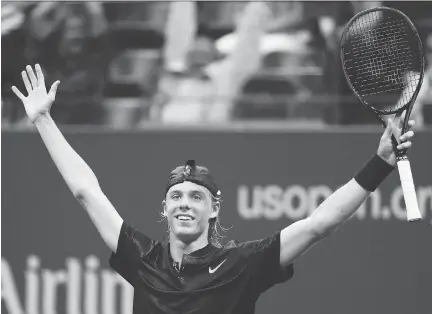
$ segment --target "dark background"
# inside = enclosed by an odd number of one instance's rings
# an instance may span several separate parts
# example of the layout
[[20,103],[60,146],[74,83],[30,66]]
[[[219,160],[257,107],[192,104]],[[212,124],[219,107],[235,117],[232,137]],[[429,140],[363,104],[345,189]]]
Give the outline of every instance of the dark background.
[[[356,130],[294,130],[280,129],[254,130],[234,126],[228,128],[210,130],[205,128],[172,130],[153,128],[138,132],[82,131],[63,130],[67,139],[95,172],[104,191],[124,219],[132,222],[152,238],[161,239],[165,236],[165,223],[157,223],[165,184],[171,169],[191,158],[209,167],[220,187],[225,200],[221,212],[222,226],[232,228],[227,234],[227,239],[250,240],[266,236],[294,222],[287,215],[273,221],[263,217],[247,221],[238,214],[238,186],[277,185],[284,189],[294,185],[308,189],[313,186],[323,185],[333,190],[347,182],[375,150],[381,133],[379,129],[366,131]],[[367,204],[365,215],[354,217],[334,235],[316,246],[296,262],[294,278],[289,282],[273,288],[261,297],[257,305],[257,313],[383,314],[431,314],[430,294],[432,290],[432,186],[429,162],[431,158],[430,132],[419,132],[410,159],[417,190],[427,195],[418,200],[425,219],[418,223],[409,223],[390,206],[390,199],[400,185],[397,171],[393,172],[380,187],[382,207],[389,206],[392,213],[387,221],[380,215],[374,216]],[[37,132],[2,132],[2,267],[7,263],[13,274],[21,302],[25,305],[27,260],[30,255],[37,255],[41,263],[36,273],[40,277],[39,313],[44,314],[43,305],[47,300],[45,289],[47,283],[42,279],[44,270],[65,270],[67,258],[76,258],[82,266],[89,256],[94,255],[101,262],[95,276],[100,283],[102,270],[108,269],[109,252],[87,215],[70,193],[49,157]],[[55,313],[76,314],[72,310],[67,311],[65,286],[60,284],[56,300]],[[4,297],[6,290],[2,282],[2,313],[12,313],[5,305]],[[87,293],[82,286],[74,295]],[[83,299],[77,303],[80,309],[84,306]],[[115,297],[121,298],[120,290],[116,290]],[[112,308],[113,313],[128,313]],[[97,304],[106,303],[101,296]],[[1,280],[5,280],[5,272],[3,268]],[[403,200],[399,198],[399,207],[403,206]],[[101,310],[84,314],[99,314]],[[79,281],[84,285],[82,272]]]

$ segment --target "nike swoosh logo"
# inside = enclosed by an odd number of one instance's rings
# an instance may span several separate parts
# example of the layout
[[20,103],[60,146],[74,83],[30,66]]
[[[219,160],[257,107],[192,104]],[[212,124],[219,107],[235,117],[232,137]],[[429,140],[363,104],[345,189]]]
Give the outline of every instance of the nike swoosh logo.
[[209,267],[209,273],[211,274],[217,271],[218,268],[222,266],[226,260],[225,258],[225,260],[221,262],[218,266],[212,269],[213,268]]

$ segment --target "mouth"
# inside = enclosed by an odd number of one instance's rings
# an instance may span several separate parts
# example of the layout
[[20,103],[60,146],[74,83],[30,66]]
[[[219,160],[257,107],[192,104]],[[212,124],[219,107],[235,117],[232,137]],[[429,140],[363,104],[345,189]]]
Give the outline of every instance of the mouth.
[[180,215],[176,215],[175,218],[181,221],[191,221],[195,219],[195,218],[189,215],[185,214],[178,214]]

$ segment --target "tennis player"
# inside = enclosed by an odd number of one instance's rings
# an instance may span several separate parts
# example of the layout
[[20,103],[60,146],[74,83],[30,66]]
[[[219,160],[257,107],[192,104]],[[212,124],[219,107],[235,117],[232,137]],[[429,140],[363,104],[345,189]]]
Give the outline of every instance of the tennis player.
[[[28,94],[27,98],[13,85],[12,90],[22,100],[27,114],[38,130],[56,166],[73,194],[86,210],[103,239],[111,250],[110,265],[134,287],[134,314],[180,313],[185,314],[253,314],[257,298],[269,288],[290,279],[294,272],[293,264],[297,258],[322,239],[330,235],[352,216],[371,191],[375,190],[394,168],[396,163],[390,135],[395,134],[400,141],[398,149],[409,149],[414,134],[412,130],[402,135],[394,120],[390,120],[381,138],[377,152],[351,180],[332,194],[307,218],[296,222],[266,238],[242,243],[231,241],[224,245],[219,244],[217,230],[218,217],[220,208],[221,192],[207,169],[189,161],[171,172],[165,188],[166,194],[163,203],[163,213],[169,225],[169,242],[164,243],[152,240],[128,222],[123,220],[103,192],[94,173],[67,142],[50,116],[50,107],[54,101],[59,81],[55,82],[47,94],[41,67],[36,65],[36,75],[30,65],[21,74]],[[409,127],[413,126],[415,121],[409,121]]]

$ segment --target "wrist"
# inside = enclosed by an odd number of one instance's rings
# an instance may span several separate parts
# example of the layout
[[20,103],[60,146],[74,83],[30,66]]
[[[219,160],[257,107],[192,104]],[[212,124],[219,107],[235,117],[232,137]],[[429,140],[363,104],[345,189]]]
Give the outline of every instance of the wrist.
[[375,191],[377,187],[381,184],[389,174],[393,171],[394,167],[377,154],[375,154],[363,167],[354,177],[358,184],[366,190],[371,192]]
[[381,152],[377,152],[376,155],[377,156],[383,161],[389,165],[389,166],[393,167],[396,165],[392,164],[392,159],[390,158],[386,158],[379,153]]
[[49,112],[47,112],[42,114],[41,114],[36,117],[32,122],[36,127],[41,124],[45,123],[50,120],[51,120],[51,117]]

